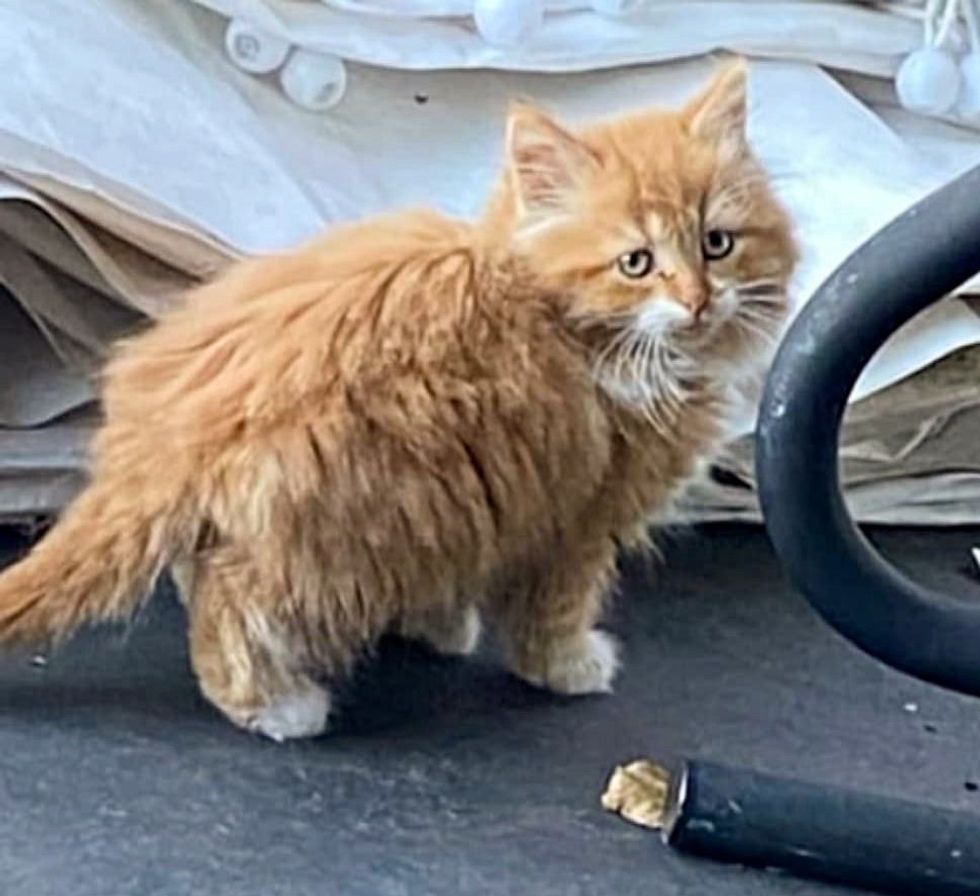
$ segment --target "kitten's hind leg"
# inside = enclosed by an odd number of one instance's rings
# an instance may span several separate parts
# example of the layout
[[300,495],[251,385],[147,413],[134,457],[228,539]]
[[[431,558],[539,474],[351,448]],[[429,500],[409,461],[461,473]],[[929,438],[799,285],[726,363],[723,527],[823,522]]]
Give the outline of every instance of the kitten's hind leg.
[[468,656],[475,652],[478,646],[482,632],[482,625],[479,611],[473,605],[462,605],[448,608],[432,609],[407,615],[399,620],[394,628],[395,632],[403,637],[423,641],[439,653],[448,656]]
[[615,563],[615,548],[610,541],[593,544],[553,559],[549,567],[529,582],[520,583],[496,602],[497,621],[504,637],[511,671],[533,684],[564,694],[609,693],[619,664],[617,643],[611,635],[594,627],[611,584]]
[[274,596],[260,590],[259,579],[248,561],[234,555],[227,549],[220,549],[196,559],[193,595],[190,600],[191,628],[191,659],[203,694],[236,725],[278,741],[315,736],[325,731],[331,706],[330,692],[311,677],[298,640],[276,618]]

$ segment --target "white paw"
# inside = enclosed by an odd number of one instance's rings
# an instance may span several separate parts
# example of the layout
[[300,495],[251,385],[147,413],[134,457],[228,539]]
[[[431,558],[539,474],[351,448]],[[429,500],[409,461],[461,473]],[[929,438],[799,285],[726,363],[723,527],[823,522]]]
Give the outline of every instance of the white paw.
[[576,695],[611,692],[613,680],[619,668],[619,654],[618,645],[614,637],[598,629],[592,629],[583,639],[556,650],[548,662],[547,670],[542,683],[545,687],[562,694]]
[[442,654],[450,656],[468,656],[475,652],[479,644],[482,633],[482,624],[479,612],[476,608],[469,606],[462,611],[458,618],[458,624],[453,628],[447,627],[446,631],[432,632],[427,635],[426,639],[435,650]]
[[325,730],[330,709],[330,697],[326,690],[315,686],[301,693],[281,697],[254,715],[248,722],[249,729],[280,743],[288,739],[311,737],[321,734]]

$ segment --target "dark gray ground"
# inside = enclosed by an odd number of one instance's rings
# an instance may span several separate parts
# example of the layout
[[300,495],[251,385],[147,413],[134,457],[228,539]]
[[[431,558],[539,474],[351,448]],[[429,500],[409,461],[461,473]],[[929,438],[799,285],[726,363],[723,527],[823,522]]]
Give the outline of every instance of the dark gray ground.
[[[760,872],[721,867],[672,855],[653,835],[600,811],[597,800],[612,765],[639,756],[695,755],[980,810],[980,702],[951,695],[883,669],[832,635],[782,581],[762,534],[752,529],[714,529],[681,537],[669,548],[665,572],[630,570],[613,626],[625,640],[626,668],[614,697],[574,700],[552,698],[513,681],[488,658],[467,663],[437,659],[405,644],[389,643],[350,689],[336,732],[318,741],[282,747],[236,732],[201,702],[187,669],[180,608],[162,594],[130,632],[103,631],[81,637],[40,669],[23,658],[0,660],[0,892],[5,896],[320,896],[505,894],[509,896],[829,894],[840,891]],[[980,597],[967,552],[978,533],[883,534],[879,543],[923,580]],[[18,546],[8,535],[0,548],[8,558]]]

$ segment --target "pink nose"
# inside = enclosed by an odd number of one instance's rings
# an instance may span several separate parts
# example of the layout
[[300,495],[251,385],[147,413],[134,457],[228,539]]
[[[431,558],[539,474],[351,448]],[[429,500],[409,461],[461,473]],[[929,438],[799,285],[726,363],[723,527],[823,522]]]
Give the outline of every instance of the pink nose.
[[710,291],[707,283],[701,275],[693,272],[683,271],[675,275],[674,280],[675,295],[678,301],[689,310],[693,317],[698,320],[710,302]]

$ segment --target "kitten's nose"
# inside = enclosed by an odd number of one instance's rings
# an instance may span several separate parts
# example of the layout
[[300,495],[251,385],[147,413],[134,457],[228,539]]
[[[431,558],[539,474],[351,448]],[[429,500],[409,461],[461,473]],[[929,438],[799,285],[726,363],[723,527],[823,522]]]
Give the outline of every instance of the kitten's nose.
[[695,320],[699,320],[702,314],[709,304],[710,296],[710,288],[704,277],[699,273],[691,271],[679,271],[674,278],[677,299],[683,306],[687,308]]

